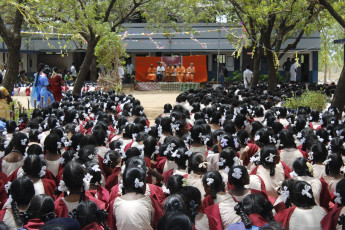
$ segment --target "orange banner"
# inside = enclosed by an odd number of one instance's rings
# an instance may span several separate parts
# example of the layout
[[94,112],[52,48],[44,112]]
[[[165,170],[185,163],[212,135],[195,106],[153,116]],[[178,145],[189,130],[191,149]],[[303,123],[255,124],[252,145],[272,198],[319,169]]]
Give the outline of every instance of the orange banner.
[[[192,61],[196,70],[194,78],[194,82],[206,82],[207,80],[207,69],[206,56],[204,55],[197,55],[193,56],[183,56],[181,57],[182,61],[182,65],[187,69],[190,65]],[[167,58],[168,57],[136,57],[135,60],[135,77],[136,81],[144,82],[148,82],[147,76],[148,74],[148,69],[152,63],[156,69],[158,67],[157,62],[159,62]]]

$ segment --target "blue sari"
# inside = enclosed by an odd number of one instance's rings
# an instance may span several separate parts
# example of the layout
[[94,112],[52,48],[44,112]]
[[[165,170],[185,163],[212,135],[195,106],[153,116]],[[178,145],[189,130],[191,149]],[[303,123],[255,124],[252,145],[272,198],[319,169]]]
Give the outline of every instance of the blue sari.
[[[40,75],[37,74],[39,73],[35,73],[34,75],[34,79],[32,88],[31,93],[31,106],[34,107],[34,101],[37,100],[36,107],[38,107],[38,95],[39,95],[41,90],[41,86],[39,85]],[[35,86],[36,81],[37,81],[37,85]]]
[[[48,98],[50,98],[50,104],[54,102],[54,98],[52,93],[47,89],[48,84],[49,86],[49,81],[47,77],[45,75],[41,75],[39,79],[39,83],[40,87],[41,87],[40,92],[38,96],[38,101],[43,105],[42,108],[45,108],[48,104]],[[43,96],[43,100],[42,102],[42,98]]]

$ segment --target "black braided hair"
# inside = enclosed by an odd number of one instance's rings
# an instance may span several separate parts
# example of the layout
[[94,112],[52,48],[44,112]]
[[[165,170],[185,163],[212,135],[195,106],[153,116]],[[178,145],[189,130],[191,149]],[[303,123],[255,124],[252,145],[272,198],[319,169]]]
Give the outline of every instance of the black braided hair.
[[236,212],[236,214],[240,216],[245,226],[245,228],[250,228],[252,227],[252,223],[250,219],[246,213],[243,206],[242,201],[238,202],[237,204],[234,208],[234,209]]

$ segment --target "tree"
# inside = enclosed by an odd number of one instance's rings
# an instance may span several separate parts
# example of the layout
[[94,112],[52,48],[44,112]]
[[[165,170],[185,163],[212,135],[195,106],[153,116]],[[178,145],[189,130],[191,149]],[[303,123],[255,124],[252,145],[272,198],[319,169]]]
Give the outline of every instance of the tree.
[[[318,0],[318,1],[329,13],[340,25],[341,27],[345,29],[345,19],[342,15],[344,14],[344,9],[345,3],[342,1],[334,1],[322,0]],[[338,108],[341,113],[340,112],[340,117],[344,109],[345,101],[345,65],[343,65],[342,71],[339,78],[334,96],[331,103],[332,106]]]
[[22,36],[21,35],[21,29],[26,19],[26,15],[31,12],[34,5],[36,1],[24,0],[11,0],[7,1],[2,1],[0,4],[0,35],[7,47],[8,53],[8,58],[6,64],[6,73],[3,80],[3,85],[9,92],[13,92],[13,87],[17,79],[19,72],[20,52]]
[[[277,79],[276,75],[279,65],[279,61],[284,55],[288,51],[297,47],[297,45],[304,34],[308,34],[315,29],[315,23],[318,13],[314,3],[306,0],[288,0],[284,1],[276,0],[249,1],[239,0],[227,0],[233,5],[235,12],[241,20],[248,36],[252,43],[253,49],[258,50],[259,53],[254,57],[255,70],[258,71],[258,67],[259,61],[263,54],[264,53],[267,59],[269,68],[268,77],[268,90],[274,91],[277,83]],[[291,38],[295,38],[294,42],[289,44],[281,51],[283,45],[286,40]]]

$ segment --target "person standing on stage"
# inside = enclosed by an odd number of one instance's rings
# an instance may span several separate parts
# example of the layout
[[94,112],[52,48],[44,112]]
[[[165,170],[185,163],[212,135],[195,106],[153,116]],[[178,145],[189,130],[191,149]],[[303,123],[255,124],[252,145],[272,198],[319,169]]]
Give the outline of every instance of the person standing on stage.
[[246,65],[246,69],[243,74],[244,80],[244,84],[245,88],[249,89],[250,88],[251,88],[253,77],[253,73],[249,68],[251,67],[248,65]]
[[153,65],[152,63],[148,69],[148,75],[147,77],[149,81],[156,81],[156,69]]
[[177,68],[176,70],[177,76],[177,78],[179,82],[183,82],[185,77],[185,72],[186,72],[185,68],[180,64],[182,63],[179,63]]
[[159,65],[156,70],[157,71],[156,78],[157,81],[162,81],[165,71],[165,68],[161,62],[160,61]]
[[186,81],[187,82],[192,82],[194,81],[195,69],[194,64],[192,63],[189,64],[191,65],[187,68]]

